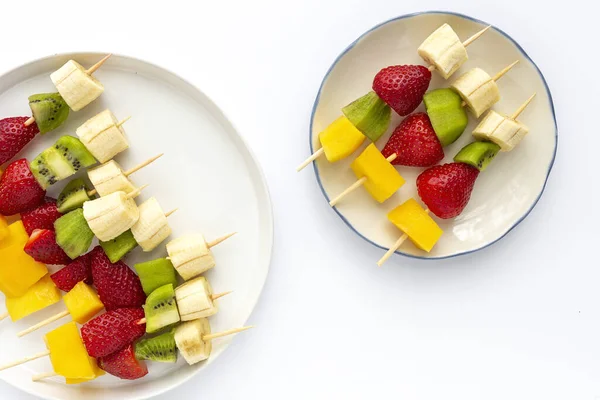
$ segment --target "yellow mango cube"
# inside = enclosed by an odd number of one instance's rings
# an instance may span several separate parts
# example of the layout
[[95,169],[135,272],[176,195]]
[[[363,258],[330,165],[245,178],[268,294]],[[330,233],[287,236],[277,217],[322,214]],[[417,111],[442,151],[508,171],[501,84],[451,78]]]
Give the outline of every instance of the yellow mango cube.
[[5,217],[0,215],[0,242],[1,242],[8,237],[9,234],[8,225],[7,221]]
[[96,292],[92,287],[87,285],[82,280],[71,289],[63,298],[66,306],[73,320],[80,324],[84,324],[104,308],[104,306]]
[[18,221],[8,226],[8,235],[4,240],[0,241],[0,290],[8,297],[19,297],[25,294],[26,291],[41,278],[48,273],[46,265],[38,262],[25,253],[23,249],[29,238],[21,221]]
[[347,157],[359,148],[365,139],[365,137],[344,115],[336,120],[320,133],[319,138],[326,157],[329,162],[335,162]]
[[89,360],[95,375],[94,378],[90,379],[79,378],[66,378],[66,384],[68,385],[72,385],[79,384],[90,381],[99,377],[105,375],[105,371],[99,368],[97,364],[96,359],[89,357]]
[[88,355],[81,338],[79,331],[75,322],[70,322],[45,335],[46,346],[50,352],[50,359],[53,366],[54,372],[68,379],[81,380],[91,380],[97,378],[95,363]]
[[6,298],[6,307],[12,321],[16,321],[56,303],[60,301],[61,297],[60,292],[48,274],[46,275],[27,290],[23,296],[13,298],[9,297]]
[[352,162],[351,167],[358,179],[366,176],[365,188],[377,202],[382,203],[390,197],[405,183],[404,179],[387,159],[381,153],[374,144],[371,144]]
[[411,198],[388,213],[388,219],[399,229],[406,234],[413,243],[419,248],[429,253],[444,232],[442,230],[433,219],[415,199]]

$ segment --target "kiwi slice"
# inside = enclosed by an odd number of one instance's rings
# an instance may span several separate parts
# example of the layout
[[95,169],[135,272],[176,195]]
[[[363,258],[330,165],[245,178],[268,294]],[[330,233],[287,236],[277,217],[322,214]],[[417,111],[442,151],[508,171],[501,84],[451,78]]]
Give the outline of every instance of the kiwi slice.
[[180,317],[175,298],[175,292],[172,284],[168,284],[155,289],[147,298],[144,307],[146,322],[146,332],[151,333],[155,332],[165,327],[180,321]]
[[106,254],[112,263],[116,263],[132,250],[138,245],[130,229],[114,239],[107,242],[100,241],[100,244]]
[[69,182],[60,193],[57,200],[57,208],[60,213],[65,214],[78,208],[82,207],[84,202],[91,200],[87,193],[87,188],[83,179],[78,178]]
[[86,253],[90,246],[94,238],[94,234],[89,227],[84,217],[82,208],[79,208],[62,216],[54,222],[54,226],[56,233],[56,242],[72,260]]
[[500,146],[494,143],[485,141],[476,141],[466,146],[454,157],[454,161],[467,164],[479,169],[480,171],[484,171],[492,160],[500,150]]
[[134,267],[141,281],[144,292],[149,295],[155,290],[160,287],[171,283],[173,287],[177,286],[177,278],[175,269],[171,261],[165,258],[161,258],[154,260],[137,264]]
[[468,123],[468,117],[465,107],[462,107],[462,98],[450,88],[433,90],[424,95],[423,100],[429,117],[435,132],[442,145],[446,146],[456,141],[463,133]]
[[53,146],[45,150],[32,161],[30,165],[31,170],[40,185],[45,189],[59,181],[73,175],[82,168],[88,167],[96,163],[95,159],[89,151],[84,146],[79,139],[71,136],[63,136],[57,140]]
[[70,109],[62,97],[59,93],[43,93],[30,96],[28,100],[34,118],[41,134],[46,133],[57,128],[65,122],[68,117]]
[[177,361],[177,349],[174,337],[174,331],[170,331],[154,337],[140,340],[135,346],[135,357],[140,360],[149,360],[153,361],[173,363]]
[[384,101],[379,98],[375,92],[371,92],[361,97],[343,108],[342,111],[348,120],[369,139],[374,142],[378,140],[388,129],[391,119],[391,109]]

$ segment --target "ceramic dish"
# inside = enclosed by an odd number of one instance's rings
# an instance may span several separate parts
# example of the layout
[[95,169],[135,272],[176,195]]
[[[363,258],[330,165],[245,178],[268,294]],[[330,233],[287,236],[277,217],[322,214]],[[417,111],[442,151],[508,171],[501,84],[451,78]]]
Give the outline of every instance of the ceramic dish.
[[[468,47],[469,60],[447,82],[435,71],[429,89],[446,87],[464,72],[473,67],[480,67],[493,74],[517,59],[521,62],[498,82],[502,98],[492,109],[509,115],[533,93],[538,96],[518,119],[530,127],[530,133],[514,151],[507,153],[500,153],[486,171],[482,172],[476,184],[469,204],[462,214],[453,220],[436,220],[445,232],[431,253],[426,253],[406,242],[397,253],[418,258],[437,259],[455,256],[479,250],[499,240],[522,221],[532,210],[541,196],[554,161],[557,145],[558,134],[551,95],[542,73],[521,47],[506,33],[494,27]],[[312,115],[310,137],[311,152],[320,147],[317,135],[341,114],[341,108],[370,90],[374,76],[383,67],[400,64],[424,64],[416,49],[428,35],[445,22],[450,24],[461,38],[466,38],[490,24],[462,15],[444,12],[426,12],[398,17],[378,25],[361,36],[338,57],[326,75],[317,95]],[[383,204],[376,203],[362,187],[347,196],[335,209],[344,222],[361,237],[376,246],[387,249],[397,240],[401,233],[386,218],[386,213],[410,197],[419,199],[415,184],[416,178],[423,169],[399,166],[399,171],[407,182],[400,190]],[[356,153],[341,161],[330,165],[322,156],[314,165],[319,184],[328,201],[357,180],[349,167],[352,161],[368,143],[365,143]],[[469,125],[460,139],[444,149],[446,156],[443,162],[449,162],[462,147],[473,140],[471,133],[478,121],[469,113]],[[402,117],[394,115],[388,131],[376,144],[381,150]],[[425,111],[423,104],[415,111]]]
[[[149,63],[128,57],[114,55],[95,75],[106,87],[105,93],[96,101],[81,111],[71,114],[65,125],[57,130],[36,138],[21,155],[29,160],[64,134],[73,134],[78,125],[108,107],[119,117],[133,116],[125,128],[132,148],[115,158],[122,166],[129,167],[161,152],[166,153],[163,157],[134,176],[133,181],[139,185],[149,183],[140,200],[155,196],[166,209],[180,208],[169,220],[175,237],[187,233],[203,233],[208,240],[236,230],[238,234],[213,250],[218,265],[206,274],[216,291],[234,290],[233,294],[221,299],[219,313],[210,319],[214,332],[244,325],[257,302],[268,272],[273,237],[271,204],[264,178],[256,159],[228,119],[207,96],[190,84],[172,73]],[[189,367],[182,358],[175,364],[148,362],[149,374],[138,381],[123,381],[108,375],[83,385],[64,385],[64,378],[57,377],[34,383],[30,380],[33,374],[51,371],[50,361],[45,358],[0,373],[0,379],[34,395],[49,399],[135,399],[153,396],[177,386],[209,366],[227,347],[233,337],[214,341],[212,355],[208,361]],[[91,65],[101,58],[101,54],[82,54],[78,53],[50,57],[27,64],[0,77],[0,108],[2,116],[29,115],[27,97],[35,93],[56,91],[48,75],[71,57],[84,65]],[[45,350],[43,334],[67,321],[62,320],[18,340],[17,332],[65,309],[62,302],[13,324],[9,319],[0,322],[0,365]],[[131,266],[138,262],[166,256],[164,244],[151,253],[142,253],[138,248],[124,260]],[[58,184],[48,192],[55,197],[64,185]],[[2,296],[0,308],[4,312],[4,300]]]

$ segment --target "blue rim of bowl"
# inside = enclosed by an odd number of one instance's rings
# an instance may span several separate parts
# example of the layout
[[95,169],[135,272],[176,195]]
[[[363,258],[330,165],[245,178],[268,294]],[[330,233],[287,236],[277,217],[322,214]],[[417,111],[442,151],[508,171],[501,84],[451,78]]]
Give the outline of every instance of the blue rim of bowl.
[[[398,250],[394,253],[411,258],[425,260],[439,260],[452,258],[476,252],[486,248],[494,244],[503,238],[515,228],[528,216],[538,203],[545,189],[552,169],[555,161],[558,145],[558,128],[556,120],[554,104],[551,93],[546,80],[540,69],[524,50],[512,37],[502,30],[492,25],[493,28],[509,40],[535,68],[542,80],[548,96],[555,130],[555,146],[553,156],[548,168],[544,184],[538,196],[528,211],[509,228],[509,229],[496,239],[478,248],[454,254],[437,257],[422,256],[405,253]],[[424,11],[404,15],[393,18],[383,22],[375,26],[364,33],[353,42],[344,50],[338,56],[328,70],[324,77],[320,86],[313,106],[309,131],[309,146],[312,154],[314,151],[313,147],[312,132],[316,109],[319,104],[322,89],[330,74],[333,69],[338,63],[359,41],[372,32],[387,24],[425,14],[440,14],[457,16],[484,25],[491,25],[486,22],[463,14],[446,11]],[[356,230],[352,224],[338,211],[336,207],[331,207],[351,230],[366,241],[383,250],[389,249],[372,241]],[[320,189],[328,202],[330,199],[323,187],[316,163],[313,162],[313,167]]]

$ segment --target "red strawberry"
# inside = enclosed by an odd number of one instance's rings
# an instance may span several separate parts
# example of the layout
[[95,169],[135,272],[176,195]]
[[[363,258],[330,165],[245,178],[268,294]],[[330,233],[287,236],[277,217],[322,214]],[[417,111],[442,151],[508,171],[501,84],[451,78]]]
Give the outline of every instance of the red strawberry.
[[70,264],[51,275],[51,278],[59,289],[63,291],[68,292],[78,283],[81,281],[91,285],[93,282],[89,255],[83,255],[72,261]]
[[8,165],[4,173],[0,179],[0,214],[7,216],[17,214],[36,207],[41,203],[45,196],[45,192],[41,187],[29,169],[29,165],[26,159],[21,159],[15,161]]
[[373,89],[377,95],[395,111],[401,116],[405,116],[413,112],[419,105],[422,101],[423,96],[428,88],[431,78],[431,73],[426,67],[418,65],[397,65],[385,68],[378,72],[373,81]]
[[100,368],[112,375],[122,379],[133,380],[141,378],[148,374],[148,370],[146,364],[136,359],[133,345],[131,344],[119,351],[111,354],[107,356],[101,357],[97,360]]
[[462,163],[450,163],[445,165],[431,167],[420,174],[417,179],[417,186],[419,195],[432,213],[441,218],[446,219],[458,216],[463,210],[469,201],[474,184],[479,174],[479,170],[469,165]]
[[60,246],[56,242],[55,232],[45,229],[36,229],[33,232],[23,250],[36,261],[47,264],[59,265],[70,263],[71,260]]
[[12,158],[24,148],[39,132],[38,126],[34,123],[28,126],[23,125],[30,117],[14,117],[0,120],[0,164],[3,164]]
[[131,307],[140,307],[144,305],[146,297],[139,278],[124,262],[120,261],[115,264],[112,264],[100,246],[90,251],[92,275],[99,296],[106,309],[110,311],[118,308]]
[[122,349],[144,335],[146,327],[145,323],[138,325],[138,321],[145,317],[144,312],[142,308],[123,308],[109,311],[94,318],[83,325],[81,329],[82,338],[89,355],[96,358],[106,356]]
[[25,212],[21,213],[21,219],[29,236],[36,229],[45,229],[54,231],[54,222],[63,215],[57,210],[56,200],[50,197],[45,197],[44,202],[36,208]]
[[395,130],[381,153],[387,158],[394,153],[398,155],[392,164],[397,165],[424,167],[433,166],[442,160],[444,156],[442,146],[434,131],[429,118],[426,113],[416,113],[406,117],[398,126]]

